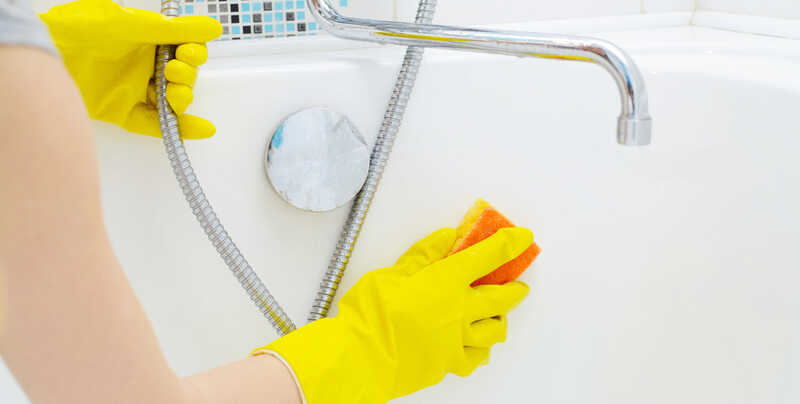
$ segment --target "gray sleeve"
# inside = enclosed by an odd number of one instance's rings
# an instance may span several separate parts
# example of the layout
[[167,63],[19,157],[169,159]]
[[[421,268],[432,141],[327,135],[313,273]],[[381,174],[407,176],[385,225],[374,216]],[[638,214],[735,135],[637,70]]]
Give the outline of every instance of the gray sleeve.
[[0,0],[0,45],[20,45],[36,47],[57,54],[49,34],[46,28],[33,11],[30,0]]

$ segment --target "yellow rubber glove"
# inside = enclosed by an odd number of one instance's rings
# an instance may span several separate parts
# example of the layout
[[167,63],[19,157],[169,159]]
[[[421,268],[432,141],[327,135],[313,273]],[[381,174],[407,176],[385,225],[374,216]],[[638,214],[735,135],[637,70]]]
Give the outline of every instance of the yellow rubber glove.
[[254,351],[252,355],[274,353],[283,358],[293,371],[309,404],[381,404],[438,383],[448,372],[464,377],[489,360],[490,346],[505,340],[507,327],[506,316],[527,294],[529,289],[524,283],[514,282],[503,285],[482,285],[471,289],[470,283],[517,256],[531,245],[534,237],[529,230],[522,228],[506,228],[474,246],[446,258],[457,236],[454,229],[444,229],[436,232],[414,245],[393,266],[367,273],[340,299],[338,316],[313,322],[270,344]]
[[40,16],[47,26],[69,72],[79,87],[91,118],[114,123],[132,132],[161,137],[155,105],[155,91],[152,81],[157,44],[182,44],[176,50],[176,59],[169,62],[165,72],[168,81],[167,98],[172,108],[179,116],[179,126],[184,139],[210,138],[215,132],[214,126],[207,120],[183,113],[193,99],[192,88],[197,75],[197,66],[207,61],[207,50],[203,43],[218,37],[222,31],[221,25],[213,18],[196,16],[168,18],[154,12],[121,7],[110,0],[81,0],[54,7]]

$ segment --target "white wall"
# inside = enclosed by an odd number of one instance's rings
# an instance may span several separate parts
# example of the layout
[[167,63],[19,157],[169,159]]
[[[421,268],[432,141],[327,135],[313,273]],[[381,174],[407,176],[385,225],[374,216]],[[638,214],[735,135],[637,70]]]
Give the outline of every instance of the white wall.
[[[694,9],[694,0],[562,0],[558,1],[544,0],[511,0],[495,2],[484,0],[439,0],[435,23],[464,25],[475,24],[485,24],[539,20],[626,15],[630,15],[653,12],[690,11]],[[410,21],[414,17],[418,0],[396,0],[396,19]]]
[[[694,10],[695,0],[505,0],[497,1],[483,0],[439,0],[436,23],[465,25],[476,24],[486,24],[537,20],[624,15],[647,13]],[[349,5],[345,13],[352,16],[412,21],[419,0],[349,0]],[[161,0],[117,0],[121,5],[158,11]],[[68,0],[32,0],[36,10],[41,13],[54,5],[68,2]]]
[[667,12],[684,11],[694,11],[696,0],[642,0],[642,12],[645,13]]
[[702,10],[726,12],[740,14],[746,14],[769,17],[793,19],[800,19],[800,1],[796,0],[697,0],[698,9]]

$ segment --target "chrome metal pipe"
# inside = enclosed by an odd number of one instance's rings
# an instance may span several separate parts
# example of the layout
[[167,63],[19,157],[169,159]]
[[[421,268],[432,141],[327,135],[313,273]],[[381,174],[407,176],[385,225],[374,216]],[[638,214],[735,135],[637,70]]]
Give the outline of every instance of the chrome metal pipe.
[[621,98],[621,113],[618,119],[617,142],[623,145],[646,145],[651,143],[651,119],[648,108],[648,97],[643,76],[635,63],[626,52],[610,42],[595,38],[549,34],[503,31],[425,24],[416,24],[345,17],[338,13],[329,0],[308,0],[309,10],[324,29],[335,36],[347,39],[385,44],[421,47],[432,47],[525,57],[532,57],[591,62],[604,67],[615,79]]

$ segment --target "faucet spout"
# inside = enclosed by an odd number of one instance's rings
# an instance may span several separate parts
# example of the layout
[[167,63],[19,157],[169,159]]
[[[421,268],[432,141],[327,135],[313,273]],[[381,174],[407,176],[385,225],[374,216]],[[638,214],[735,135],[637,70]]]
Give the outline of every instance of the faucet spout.
[[506,31],[498,31],[450,26],[406,23],[345,17],[338,13],[328,0],[308,0],[309,9],[323,29],[335,36],[353,40],[405,46],[430,47],[527,57],[548,58],[596,63],[606,69],[615,80],[621,97],[621,113],[618,119],[617,142],[623,145],[646,145],[651,143],[651,119],[648,108],[648,96],[643,76],[635,63],[625,51],[608,41],[586,37]]

